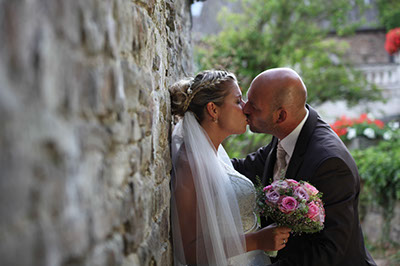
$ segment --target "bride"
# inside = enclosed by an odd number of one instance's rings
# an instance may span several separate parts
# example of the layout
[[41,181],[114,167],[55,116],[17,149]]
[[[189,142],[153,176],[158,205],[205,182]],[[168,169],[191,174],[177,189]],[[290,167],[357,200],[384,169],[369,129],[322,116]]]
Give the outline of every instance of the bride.
[[253,266],[270,264],[270,260],[264,251],[278,250],[284,248],[289,235],[290,229],[271,226],[261,229],[254,211],[255,203],[255,188],[251,181],[233,169],[229,158],[221,144],[226,137],[232,134],[240,134],[245,132],[247,123],[246,118],[242,111],[244,104],[235,75],[225,71],[210,70],[199,73],[195,78],[181,80],[170,87],[172,113],[181,118],[175,127],[172,136],[172,158],[173,164],[171,212],[174,253],[174,265],[246,265]]

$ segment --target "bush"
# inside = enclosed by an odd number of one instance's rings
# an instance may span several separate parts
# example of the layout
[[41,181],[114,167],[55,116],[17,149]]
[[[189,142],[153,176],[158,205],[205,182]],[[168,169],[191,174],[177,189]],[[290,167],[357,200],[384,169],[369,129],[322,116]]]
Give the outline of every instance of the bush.
[[259,148],[268,144],[271,140],[272,136],[267,134],[252,133],[248,128],[245,133],[240,135],[233,135],[229,137],[224,141],[223,145],[227,152],[230,158],[244,158],[248,154],[255,151]]
[[375,202],[382,206],[389,214],[393,210],[395,201],[400,199],[400,137],[399,130],[393,132],[394,135],[390,141],[381,141],[377,146],[373,146],[362,150],[353,150],[352,154],[357,164],[363,185],[362,201]]

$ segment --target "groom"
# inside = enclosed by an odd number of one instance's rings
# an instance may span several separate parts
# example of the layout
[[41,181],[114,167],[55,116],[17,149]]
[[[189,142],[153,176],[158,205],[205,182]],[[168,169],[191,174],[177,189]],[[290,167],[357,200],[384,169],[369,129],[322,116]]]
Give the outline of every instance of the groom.
[[255,182],[257,176],[262,178],[263,185],[280,178],[283,173],[286,178],[308,181],[323,193],[323,200],[326,214],[324,228],[321,232],[290,237],[285,248],[278,252],[274,265],[302,265],[306,266],[345,265],[376,265],[364,245],[363,236],[358,217],[358,205],[360,189],[360,179],[356,165],[348,150],[327,123],[323,121],[315,110],[306,104],[307,91],[302,79],[295,71],[287,68],[278,68],[265,71],[257,76],[252,82],[247,94],[249,99],[244,108],[244,112],[247,116],[250,129],[254,132],[272,134],[272,140],[268,145],[249,155],[244,159],[232,159],[234,168]]

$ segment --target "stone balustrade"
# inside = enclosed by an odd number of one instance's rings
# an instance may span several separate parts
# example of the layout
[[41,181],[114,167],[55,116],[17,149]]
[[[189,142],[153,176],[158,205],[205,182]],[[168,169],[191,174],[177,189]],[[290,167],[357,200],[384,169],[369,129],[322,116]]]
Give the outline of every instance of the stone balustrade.
[[384,65],[367,65],[357,68],[365,73],[366,79],[370,82],[374,83],[379,86],[390,89],[396,87],[400,89],[400,65],[396,64],[388,64]]

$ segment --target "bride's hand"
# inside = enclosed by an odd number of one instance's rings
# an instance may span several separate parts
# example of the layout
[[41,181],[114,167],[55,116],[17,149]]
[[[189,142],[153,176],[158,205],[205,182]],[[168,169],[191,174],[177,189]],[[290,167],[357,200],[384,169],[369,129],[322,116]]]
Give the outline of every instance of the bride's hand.
[[279,250],[285,247],[289,237],[291,229],[284,227],[277,227],[274,223],[256,232],[252,233],[248,236],[246,234],[246,243],[249,250],[247,251],[257,249],[267,251],[272,251]]

